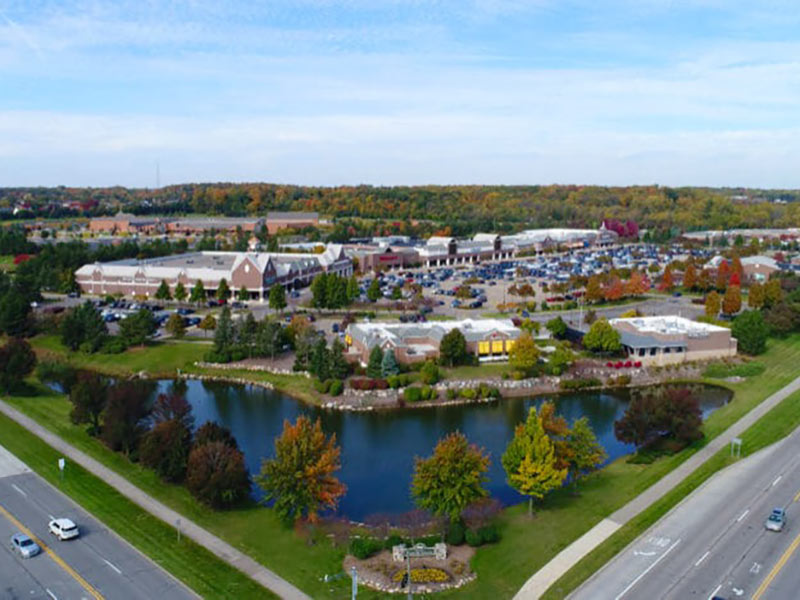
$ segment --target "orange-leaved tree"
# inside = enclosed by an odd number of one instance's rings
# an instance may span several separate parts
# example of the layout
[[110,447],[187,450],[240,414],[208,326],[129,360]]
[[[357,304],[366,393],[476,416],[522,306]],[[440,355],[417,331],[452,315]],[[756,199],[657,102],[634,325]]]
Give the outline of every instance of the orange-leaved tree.
[[336,445],[335,434],[326,437],[318,418],[313,424],[307,416],[300,416],[294,425],[285,420],[282,434],[275,439],[275,457],[263,460],[260,475],[256,477],[256,483],[265,493],[265,502],[274,501],[274,509],[285,524],[290,525],[299,519],[305,518],[312,522],[317,521],[319,510],[334,509],[346,491],[346,486],[333,474],[341,468],[340,455],[342,450]]

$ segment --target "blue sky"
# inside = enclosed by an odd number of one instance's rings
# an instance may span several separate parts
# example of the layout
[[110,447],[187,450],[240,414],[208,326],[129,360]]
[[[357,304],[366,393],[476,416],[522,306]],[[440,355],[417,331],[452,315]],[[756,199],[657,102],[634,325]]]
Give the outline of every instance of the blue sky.
[[263,181],[311,184],[537,183],[707,185],[799,187],[800,121],[800,11],[795,3],[728,0],[434,0],[104,1],[0,0],[0,186],[26,185],[155,186],[158,162],[162,184],[198,181]]

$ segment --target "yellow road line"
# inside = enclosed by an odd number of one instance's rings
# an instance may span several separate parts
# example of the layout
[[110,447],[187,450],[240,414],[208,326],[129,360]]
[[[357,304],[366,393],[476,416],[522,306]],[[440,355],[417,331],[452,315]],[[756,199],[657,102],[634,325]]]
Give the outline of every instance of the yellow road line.
[[800,501],[800,491],[798,491],[794,498],[794,502],[796,502]]
[[76,581],[96,600],[104,600],[104,597],[79,574],[37,537],[26,527],[0,504],[0,512],[12,523],[19,529],[38,544],[42,549],[46,553],[67,573]]
[[798,534],[773,568],[766,577],[753,595],[751,600],[759,600],[769,586],[788,561],[791,556],[800,544],[800,534]]

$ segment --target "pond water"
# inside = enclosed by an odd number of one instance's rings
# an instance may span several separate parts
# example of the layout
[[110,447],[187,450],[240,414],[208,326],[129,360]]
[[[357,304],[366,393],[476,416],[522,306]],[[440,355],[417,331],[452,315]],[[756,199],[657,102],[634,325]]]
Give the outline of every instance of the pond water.
[[[281,432],[285,418],[293,422],[301,413],[321,420],[326,434],[335,433],[342,450],[342,468],[339,477],[349,488],[340,503],[339,512],[354,520],[376,513],[400,513],[414,508],[409,493],[414,457],[430,455],[437,441],[447,433],[460,429],[472,442],[486,449],[492,458],[487,489],[506,505],[524,500],[506,482],[500,459],[516,425],[524,419],[530,407],[542,403],[547,397],[507,399],[487,404],[356,413],[326,410],[304,404],[284,394],[254,386],[191,380],[187,382],[187,399],[193,407],[197,427],[208,420],[216,421],[232,431],[244,452],[251,473],[259,473],[261,458],[273,455],[273,440]],[[569,422],[586,415],[611,461],[634,449],[615,440],[612,423],[624,413],[630,395],[624,389],[609,392],[578,393],[553,396],[558,412]],[[701,405],[706,415],[730,399],[730,392],[721,388],[703,387]],[[166,391],[173,382],[167,380],[158,382],[159,391]]]

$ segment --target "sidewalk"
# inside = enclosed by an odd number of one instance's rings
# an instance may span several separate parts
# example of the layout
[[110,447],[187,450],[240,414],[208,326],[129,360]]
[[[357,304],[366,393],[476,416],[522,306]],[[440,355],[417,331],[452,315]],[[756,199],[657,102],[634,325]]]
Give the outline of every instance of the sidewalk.
[[0,411],[70,459],[98,477],[145,510],[166,523],[172,525],[180,521],[181,533],[204,547],[218,557],[284,599],[293,599],[311,600],[310,597],[270,570],[258,563],[248,556],[175,511],[156,500],[115,472],[70,445],[0,399]]
[[641,494],[600,522],[578,539],[569,545],[529,578],[515,596],[515,600],[536,600],[565,573],[620,528],[651,505],[660,499],[702,465],[721,449],[727,445],[788,396],[800,389],[800,376],[786,386],[767,398],[692,456]]

